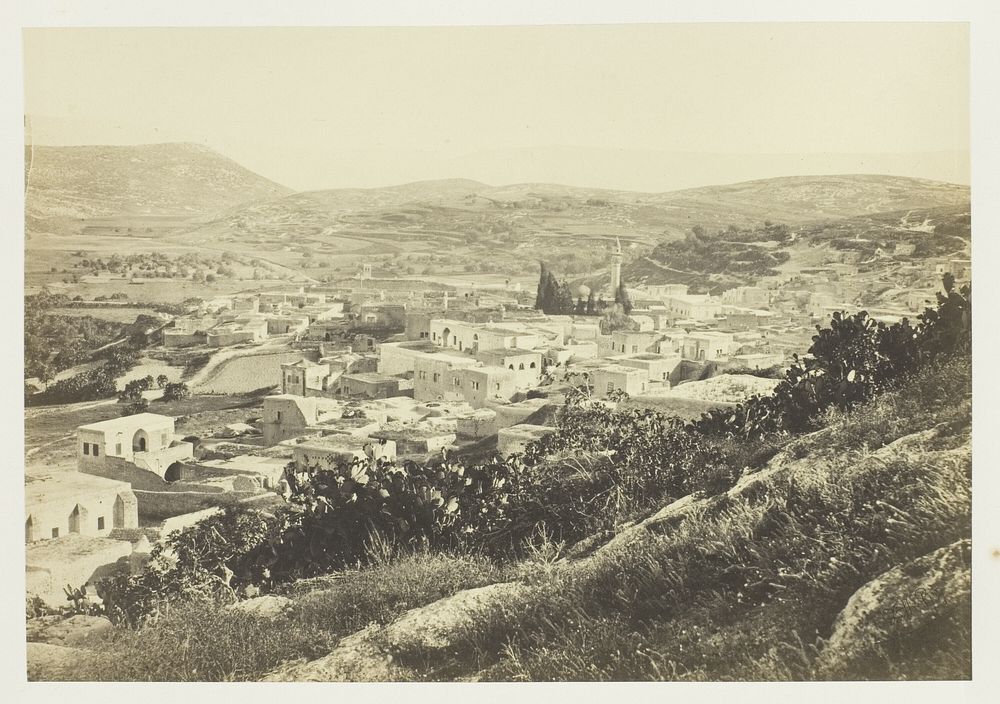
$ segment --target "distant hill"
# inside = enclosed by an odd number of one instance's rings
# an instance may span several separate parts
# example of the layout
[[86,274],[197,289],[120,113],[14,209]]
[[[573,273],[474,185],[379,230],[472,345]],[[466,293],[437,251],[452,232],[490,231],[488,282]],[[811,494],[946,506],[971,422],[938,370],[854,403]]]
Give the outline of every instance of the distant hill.
[[715,212],[729,210],[789,224],[849,217],[872,213],[931,207],[967,205],[970,199],[970,190],[968,186],[905,177],[855,174],[849,175],[784,177],[684,190],[663,194],[657,201],[690,211]]
[[847,175],[786,177],[662,193],[644,193],[549,184],[514,184],[496,187],[469,180],[426,181],[382,188],[329,190],[298,193],[263,203],[251,203],[231,208],[206,225],[206,232],[218,237],[250,231],[290,233],[289,228],[300,228],[303,236],[345,230],[357,235],[367,230],[411,236],[422,231],[495,231],[508,229],[512,221],[527,235],[558,236],[618,235],[647,242],[681,234],[697,223],[709,228],[760,223],[766,220],[800,225],[879,212],[969,204],[968,186],[891,176]]
[[292,191],[259,175],[206,147],[186,142],[129,146],[29,146],[25,149],[26,215],[29,221],[53,218],[92,218],[126,216],[205,216],[245,202],[255,202],[287,195]]

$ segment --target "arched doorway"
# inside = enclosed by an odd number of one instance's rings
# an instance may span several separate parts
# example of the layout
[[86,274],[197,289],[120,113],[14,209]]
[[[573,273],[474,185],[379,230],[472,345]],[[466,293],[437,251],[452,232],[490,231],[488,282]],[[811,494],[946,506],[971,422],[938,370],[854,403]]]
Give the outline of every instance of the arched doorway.
[[86,523],[88,511],[79,504],[77,504],[71,513],[69,519],[69,532],[78,534],[82,532],[82,529],[86,527]]
[[443,344],[444,346],[448,346],[448,342],[450,334],[451,333],[450,328],[446,327],[443,331]]
[[180,462],[173,462],[167,469],[164,475],[165,482],[174,482],[183,478],[184,465]]
[[135,434],[132,441],[132,448],[134,452],[143,452],[147,451],[148,444],[148,440],[146,432],[140,429]]

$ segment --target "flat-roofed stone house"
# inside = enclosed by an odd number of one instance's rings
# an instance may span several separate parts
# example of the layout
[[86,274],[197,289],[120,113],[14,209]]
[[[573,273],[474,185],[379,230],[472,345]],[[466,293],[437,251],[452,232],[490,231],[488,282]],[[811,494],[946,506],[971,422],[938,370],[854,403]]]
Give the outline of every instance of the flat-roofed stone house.
[[137,499],[128,483],[70,471],[49,477],[28,479],[25,488],[25,543],[56,538],[72,534],[105,538],[115,528],[133,528],[138,527]]
[[130,467],[152,472],[165,479],[171,479],[168,473],[172,465],[189,460],[193,457],[193,444],[176,439],[173,417],[151,413],[141,413],[77,427],[77,458],[79,471],[115,479],[124,479]]

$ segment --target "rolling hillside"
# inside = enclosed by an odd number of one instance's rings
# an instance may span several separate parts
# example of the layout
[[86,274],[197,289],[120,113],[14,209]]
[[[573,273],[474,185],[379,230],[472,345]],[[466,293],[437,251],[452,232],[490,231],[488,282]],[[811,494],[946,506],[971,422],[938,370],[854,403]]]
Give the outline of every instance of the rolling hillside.
[[582,188],[552,184],[517,184],[495,187],[468,180],[427,181],[376,189],[341,189],[294,194],[264,203],[249,204],[230,209],[203,226],[203,233],[221,237],[242,232],[288,232],[298,227],[303,235],[394,233],[413,237],[441,232],[506,232],[512,229],[543,237],[617,235],[648,241],[679,234],[697,223],[710,228],[753,224],[768,220],[800,225],[879,212],[968,204],[969,187],[930,181],[888,176],[849,175],[779,178],[664,193],[648,193]]
[[268,180],[210,149],[196,144],[171,143],[131,146],[29,146],[25,148],[25,175],[26,215],[30,224],[33,219],[68,218],[77,219],[140,216],[205,216],[241,203],[264,200],[287,195],[290,189]]

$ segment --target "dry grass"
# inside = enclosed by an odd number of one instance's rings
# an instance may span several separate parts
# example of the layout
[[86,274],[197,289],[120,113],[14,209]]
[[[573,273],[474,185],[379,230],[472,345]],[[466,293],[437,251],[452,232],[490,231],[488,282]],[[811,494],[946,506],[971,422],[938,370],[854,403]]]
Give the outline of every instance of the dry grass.
[[373,623],[385,624],[411,608],[421,606],[464,589],[485,585],[498,579],[499,573],[490,563],[476,558],[426,553],[400,555],[387,550],[383,564],[295,583],[286,591],[295,603],[283,616],[274,619],[224,610],[218,604],[189,604],[173,607],[159,620],[138,630],[119,628],[112,639],[94,646],[96,657],[81,663],[73,679],[113,681],[230,681],[259,679],[283,662],[300,658],[313,659],[328,654],[342,637]]
[[[923,374],[905,387],[852,412],[829,415],[829,428],[786,447],[791,457],[805,457],[790,470],[761,480],[752,491],[715,500],[616,549],[602,552],[585,563],[559,561],[566,548],[538,535],[528,559],[504,570],[476,557],[424,553],[400,555],[389,545],[372,546],[375,566],[297,583],[286,592],[296,603],[285,618],[267,622],[201,607],[176,612],[142,631],[122,633],[104,652],[115,664],[81,673],[86,679],[255,679],[288,658],[323,656],[339,638],[373,623],[385,624],[408,610],[465,589],[515,578],[529,586],[518,598],[489,607],[448,653],[423,651],[417,645],[394,656],[427,680],[474,676],[489,680],[796,680],[816,678],[813,664],[840,610],[857,589],[886,570],[970,535],[970,365],[959,360]],[[898,679],[968,677],[970,627],[960,614],[944,615],[933,631],[891,644],[856,677]],[[884,446],[906,435],[893,449]],[[911,434],[934,430],[917,440]],[[768,454],[773,448],[750,448]]]

